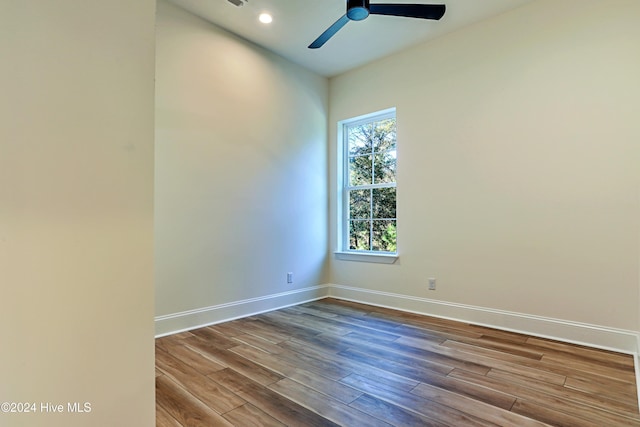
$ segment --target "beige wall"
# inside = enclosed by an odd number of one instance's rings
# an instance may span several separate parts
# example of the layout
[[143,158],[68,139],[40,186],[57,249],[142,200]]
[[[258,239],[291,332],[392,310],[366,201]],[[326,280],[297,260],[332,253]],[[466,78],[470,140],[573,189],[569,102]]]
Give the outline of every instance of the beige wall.
[[[156,90],[156,172],[155,227],[156,315],[165,315],[240,301],[322,284],[326,281],[327,233],[327,125],[328,81],[232,35],[164,1],[158,2]],[[294,284],[286,284],[286,272],[294,272]]]
[[[30,2],[8,1],[0,3],[0,80],[2,87],[0,106],[0,402],[35,402],[38,414],[0,414],[1,426],[153,426],[154,420],[153,285],[153,98],[155,1],[145,0],[75,1],[63,0]],[[69,414],[67,403],[91,403],[91,413]],[[41,413],[40,403],[63,404],[65,414]]]
[[[640,126],[639,113],[640,39],[640,1],[541,0],[511,12],[331,79],[330,88],[331,211],[335,208],[335,122],[387,107],[397,106],[398,128],[398,243],[400,258],[395,266],[332,260],[332,283],[631,330],[638,329],[639,258],[638,239],[640,216],[638,189],[640,181]],[[427,277],[437,277],[439,290],[427,292]],[[331,248],[336,248],[335,217],[331,217]]]

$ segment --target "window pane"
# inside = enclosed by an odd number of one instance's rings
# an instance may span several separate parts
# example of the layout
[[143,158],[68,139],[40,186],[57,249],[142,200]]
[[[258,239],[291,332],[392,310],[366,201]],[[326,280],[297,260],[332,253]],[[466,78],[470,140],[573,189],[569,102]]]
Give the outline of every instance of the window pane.
[[373,235],[372,250],[377,251],[395,252],[397,250],[396,239],[396,221],[373,220]]
[[365,156],[351,157],[349,159],[349,186],[367,185],[372,183],[372,155],[363,155]]
[[348,133],[348,141],[349,145],[348,150],[350,156],[357,155],[368,154],[372,152],[372,147],[373,143],[372,139],[373,133],[373,123],[368,123],[362,125],[349,127],[347,131]]
[[395,150],[396,146],[396,122],[395,118],[391,118],[376,122],[375,121],[372,133],[373,148],[375,152],[379,152],[391,150]]
[[396,182],[396,150],[379,153],[374,154],[374,183],[387,183]]
[[370,250],[370,221],[363,220],[359,221],[357,220],[355,221],[350,221],[349,232],[349,250]]
[[373,219],[396,219],[396,188],[379,188],[372,190],[373,202]]
[[345,235],[341,236],[340,242],[346,242],[346,247],[342,250],[396,252],[396,239],[395,235],[397,215],[396,202],[396,125],[395,110],[391,109],[341,122],[343,131],[340,143],[341,153],[346,154],[341,158],[340,173],[344,179],[340,180],[344,197],[341,196],[344,222],[340,228]]
[[354,190],[349,192],[349,219],[367,219],[371,218],[371,190]]

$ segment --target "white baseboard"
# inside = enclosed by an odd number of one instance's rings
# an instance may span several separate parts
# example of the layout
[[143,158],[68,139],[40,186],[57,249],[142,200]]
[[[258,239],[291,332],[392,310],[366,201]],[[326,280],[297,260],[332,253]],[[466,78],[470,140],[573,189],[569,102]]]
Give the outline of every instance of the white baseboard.
[[329,288],[329,297],[341,299],[410,312],[480,325],[503,330],[515,332],[608,350],[637,355],[640,348],[639,336],[637,332],[557,319],[454,303],[360,288],[331,284]]
[[328,297],[347,300],[409,312],[454,320],[520,333],[598,348],[636,355],[640,354],[640,338],[638,332],[538,316],[455,303],[334,284],[326,284],[296,290],[161,316],[155,317],[155,332],[158,337],[232,320]]
[[155,330],[156,338],[210,325],[253,315],[327,297],[329,288],[326,284],[296,290],[254,298],[197,309],[155,317]]

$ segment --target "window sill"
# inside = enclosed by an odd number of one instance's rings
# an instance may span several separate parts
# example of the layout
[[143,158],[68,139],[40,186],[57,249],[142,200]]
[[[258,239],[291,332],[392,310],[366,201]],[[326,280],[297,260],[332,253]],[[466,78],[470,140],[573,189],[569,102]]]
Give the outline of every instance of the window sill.
[[334,252],[336,259],[350,261],[365,262],[387,264],[392,264],[396,262],[398,258],[399,258],[397,254],[385,253],[369,253],[365,252],[345,251],[338,251]]

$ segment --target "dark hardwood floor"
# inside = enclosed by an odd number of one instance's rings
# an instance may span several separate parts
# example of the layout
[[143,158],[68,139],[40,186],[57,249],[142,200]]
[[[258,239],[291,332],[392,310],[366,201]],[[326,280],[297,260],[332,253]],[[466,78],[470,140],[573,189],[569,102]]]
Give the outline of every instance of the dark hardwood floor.
[[610,352],[450,321],[332,299],[318,301],[161,338],[156,340],[156,388],[157,426],[391,426],[592,426],[596,427],[640,426],[632,356]]

